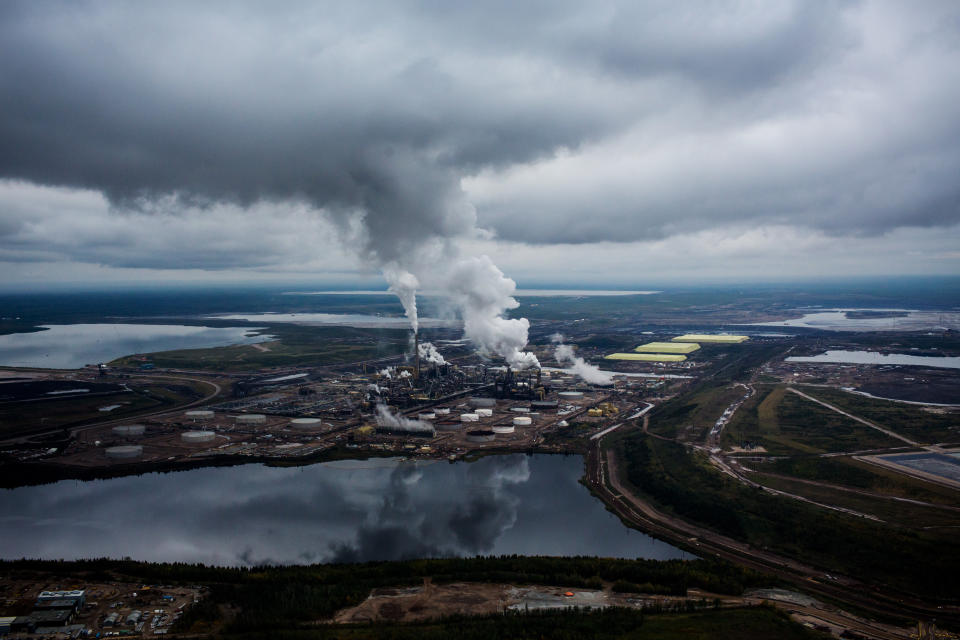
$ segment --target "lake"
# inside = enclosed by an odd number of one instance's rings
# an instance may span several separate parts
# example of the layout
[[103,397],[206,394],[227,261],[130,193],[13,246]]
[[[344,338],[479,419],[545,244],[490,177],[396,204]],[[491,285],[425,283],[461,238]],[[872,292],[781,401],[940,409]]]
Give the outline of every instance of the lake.
[[[850,309],[819,310],[815,312],[797,311],[803,313],[802,317],[781,321],[751,323],[743,326],[776,326],[799,327],[837,331],[897,331],[940,330],[948,328],[960,329],[960,313],[953,311],[923,311],[900,309]],[[848,317],[847,312],[890,312],[893,317]]]
[[0,552],[3,558],[67,559],[128,556],[137,560],[197,562],[220,565],[295,564],[498,554],[580,555],[662,559],[693,557],[670,545],[626,527],[578,482],[584,470],[581,456],[515,455],[485,457],[475,462],[413,462],[394,459],[331,462],[301,467],[273,468],[258,464],[88,481],[62,481],[54,484],[0,491]]
[[68,369],[104,362],[135,353],[147,353],[179,349],[206,348],[269,341],[273,336],[252,334],[258,328],[244,327],[216,327],[140,324],[70,324],[66,325],[43,325],[44,331],[0,335],[0,365],[8,366]]
[[786,358],[786,362],[811,363],[830,363],[919,366],[956,369],[960,368],[960,357],[919,356],[906,354],[882,354],[877,352],[865,351],[829,350],[823,354],[812,356],[795,356]]

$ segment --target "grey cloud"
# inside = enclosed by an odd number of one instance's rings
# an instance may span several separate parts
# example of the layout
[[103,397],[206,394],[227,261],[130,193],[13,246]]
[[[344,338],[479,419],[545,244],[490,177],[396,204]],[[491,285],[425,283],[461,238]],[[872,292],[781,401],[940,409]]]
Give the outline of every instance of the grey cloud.
[[[960,126],[956,120],[958,10],[948,2],[913,7],[796,1],[753,6],[664,3],[446,3],[285,4],[280,10],[255,3],[2,3],[0,22],[0,177],[102,191],[117,210],[150,211],[158,205],[205,215],[219,202],[242,208],[305,206],[338,222],[341,235],[352,237],[378,262],[395,260],[428,243],[472,234],[476,221],[507,239],[535,243],[637,240],[745,221],[805,225],[840,233],[880,232],[905,225],[945,225],[959,220]],[[46,259],[53,250],[79,260],[122,266],[239,266],[242,241],[255,242],[256,232],[236,236],[237,247],[156,258],[158,251],[117,251],[124,240],[91,233],[88,242],[37,247],[0,210],[0,231],[7,259]],[[779,157],[736,146],[738,134],[767,124],[778,141]],[[797,121],[828,119],[837,112],[863,128],[835,138],[828,127],[803,128]],[[637,160],[638,180],[608,176],[631,155]],[[463,192],[460,179],[491,175],[489,189]],[[566,153],[582,159],[570,172],[554,174],[549,169]],[[514,186],[512,173],[535,165],[547,171]]]

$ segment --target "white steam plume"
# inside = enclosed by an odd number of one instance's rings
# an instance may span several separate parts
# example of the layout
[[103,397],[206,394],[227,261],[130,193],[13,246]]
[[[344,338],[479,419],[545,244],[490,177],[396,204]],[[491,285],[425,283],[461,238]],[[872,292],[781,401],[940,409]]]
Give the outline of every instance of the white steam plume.
[[394,293],[399,298],[414,333],[418,332],[418,312],[416,302],[416,292],[420,285],[416,276],[396,263],[392,262],[382,268],[384,277],[389,285],[388,290]]
[[418,349],[418,353],[421,359],[427,362],[439,365],[445,365],[446,361],[433,344],[429,342],[420,342]]
[[388,379],[392,379],[392,376],[396,369],[392,367],[388,367],[378,372],[380,376],[386,377]]
[[575,355],[572,346],[563,343],[564,337],[560,332],[551,336],[551,341],[555,342],[556,346],[554,355],[558,363],[568,363],[572,365],[566,370],[578,376],[588,383],[598,385],[609,385],[613,383],[613,375],[602,371],[597,367],[588,363],[581,357]]
[[508,319],[503,314],[508,310],[516,308],[520,305],[512,296],[516,289],[516,282],[506,277],[487,255],[459,259],[450,271],[447,281],[447,292],[460,311],[464,322],[464,335],[484,354],[496,353],[504,358],[511,367],[519,370],[540,366],[535,354],[523,350],[528,341],[529,322],[526,318]]
[[383,404],[378,404],[376,408],[376,421],[379,426],[389,428],[390,430],[420,435],[435,435],[434,427],[430,423],[419,420],[412,420],[391,412],[389,408]]

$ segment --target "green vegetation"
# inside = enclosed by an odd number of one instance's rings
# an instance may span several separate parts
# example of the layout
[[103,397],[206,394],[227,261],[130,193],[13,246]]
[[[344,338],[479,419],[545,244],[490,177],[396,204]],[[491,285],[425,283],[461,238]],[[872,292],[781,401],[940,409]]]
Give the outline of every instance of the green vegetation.
[[656,640],[743,640],[776,638],[786,640],[808,640],[830,637],[808,629],[790,620],[787,615],[768,606],[727,610],[713,610],[691,613],[670,612],[653,609],[644,611],[618,608],[591,610],[560,610],[533,612],[514,612],[475,617],[453,617],[431,622],[402,624],[342,625],[276,632],[230,633],[227,637],[254,639],[313,640],[332,638],[339,640],[361,640],[387,638],[394,640],[446,640],[453,638],[466,640],[517,639],[539,640],[545,638],[561,640],[628,640],[633,639]]
[[934,598],[958,596],[956,589],[945,590],[960,570],[960,546],[955,539],[934,531],[908,530],[844,515],[788,498],[775,496],[742,484],[714,470],[701,454],[687,452],[683,445],[657,439],[635,432],[618,441],[626,464],[626,480],[665,510],[729,536],[744,540],[757,547],[772,549],[803,561],[893,588]]
[[783,454],[838,452],[902,446],[903,443],[865,425],[790,392],[783,386],[763,389],[740,408],[725,430],[724,441],[727,445],[738,445],[743,442],[762,445],[769,453]]
[[896,500],[886,497],[868,495],[854,491],[844,491],[835,487],[813,484],[785,477],[766,474],[755,474],[751,479],[769,487],[805,497],[822,504],[828,504],[875,516],[887,523],[907,528],[943,527],[953,529],[960,525],[960,512],[936,506],[929,506]]
[[955,490],[926,482],[886,469],[844,457],[825,458],[813,456],[795,456],[774,460],[756,467],[758,471],[767,471],[807,480],[824,482],[886,495],[956,506],[959,499]]
[[[239,345],[224,347],[167,351],[147,355],[147,359],[157,367],[217,370],[258,370],[263,368],[281,366],[338,364],[398,355],[408,348],[409,333],[405,330],[365,329],[346,327],[321,327],[290,325],[274,325],[262,330],[262,334],[276,335],[279,340],[253,345]],[[112,362],[110,366],[137,367],[143,362],[142,355],[121,358]]]
[[742,386],[733,387],[704,387],[691,393],[685,394],[682,399],[667,403],[655,410],[654,417],[650,426],[651,431],[660,435],[692,441],[702,440],[708,431],[715,423],[719,415],[733,402],[746,393]]
[[960,441],[960,413],[933,408],[928,408],[872,398],[833,389],[804,387],[803,392],[809,395],[904,436],[925,444],[949,441]]
[[[391,626],[346,627],[353,635],[310,635],[327,633],[329,628],[303,630],[303,626],[329,617],[342,608],[359,604],[376,587],[419,585],[426,577],[437,583],[470,582],[556,585],[572,588],[597,588],[604,582],[629,584],[664,594],[683,595],[690,586],[721,594],[740,595],[744,589],[769,585],[769,579],[747,570],[715,560],[669,561],[504,556],[496,557],[293,567],[219,568],[182,564],[151,564],[128,561],[98,560],[62,562],[20,560],[0,562],[0,574],[13,577],[29,577],[41,573],[69,577],[75,581],[123,580],[157,584],[196,584],[208,587],[211,593],[200,606],[190,609],[179,624],[182,630],[205,633],[220,623],[223,610],[237,611],[224,629],[229,637],[283,637],[277,634],[288,629],[292,637],[372,637],[371,632],[395,628]],[[477,633],[494,631],[494,637],[527,637],[523,619],[489,623],[481,618],[473,620],[458,619],[425,625],[407,625],[395,627],[401,635],[404,629],[422,629],[424,633],[434,633],[433,629],[467,629],[476,623]],[[785,622],[770,612],[759,614],[723,612],[733,630],[737,619],[746,624],[755,619],[762,629],[779,628]],[[566,637],[551,633],[560,612],[530,619],[532,637]],[[597,622],[603,618],[579,619],[571,628],[584,623],[583,632],[568,637],[592,637],[586,631],[598,632]],[[621,614],[632,616],[630,630],[647,623],[640,611]],[[711,625],[689,618],[690,628],[706,630]]]
[[747,343],[739,345],[706,345],[702,351],[718,351],[727,355],[720,358],[703,374],[703,381],[697,384],[680,396],[657,407],[651,415],[650,431],[662,436],[687,440],[702,440],[724,410],[746,393],[745,387],[736,381],[750,377],[756,368],[782,350],[780,346]]

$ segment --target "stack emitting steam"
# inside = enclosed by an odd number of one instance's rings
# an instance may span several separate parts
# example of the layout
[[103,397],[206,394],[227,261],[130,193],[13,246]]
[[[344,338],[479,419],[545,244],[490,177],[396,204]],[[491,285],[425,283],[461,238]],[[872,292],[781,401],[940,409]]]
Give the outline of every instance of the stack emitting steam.
[[613,375],[602,371],[597,367],[588,363],[581,357],[575,355],[571,345],[564,344],[564,335],[557,333],[551,336],[551,341],[556,343],[554,356],[559,364],[571,364],[567,371],[578,376],[588,383],[598,385],[609,385],[613,383]]
[[535,354],[523,350],[528,341],[529,322],[526,318],[512,319],[503,316],[506,311],[517,308],[519,304],[513,296],[516,290],[516,282],[505,276],[487,255],[461,259],[450,272],[447,290],[450,297],[460,311],[464,324],[464,334],[483,355],[497,354],[504,358],[511,367],[520,370],[540,366]]
[[435,429],[431,423],[420,420],[413,420],[393,413],[386,405],[378,404],[376,410],[376,420],[378,427],[384,430],[399,433],[407,433],[412,435],[425,436],[435,436]]
[[415,275],[393,262],[383,267],[383,274],[389,285],[388,290],[393,293],[399,298],[414,333],[418,332],[419,321],[416,300],[416,292],[420,286],[419,281]]
[[[524,318],[505,318],[504,313],[520,306],[513,296],[516,290],[516,282],[504,275],[487,255],[455,259],[452,269],[443,275],[428,273],[422,277],[436,287],[440,294],[448,298],[459,312],[464,324],[464,337],[471,341],[482,355],[500,355],[514,369],[520,370],[540,366],[536,356],[524,350],[528,341],[529,321]],[[415,335],[419,327],[416,303],[416,295],[420,278],[391,262],[383,268],[384,277],[389,283],[389,290],[399,297]],[[444,364],[443,358],[429,342],[417,346],[417,355],[429,362]],[[430,360],[431,356],[440,360]]]
[[444,358],[432,343],[428,342],[420,342],[417,347],[419,356],[423,361],[439,365],[447,364]]

